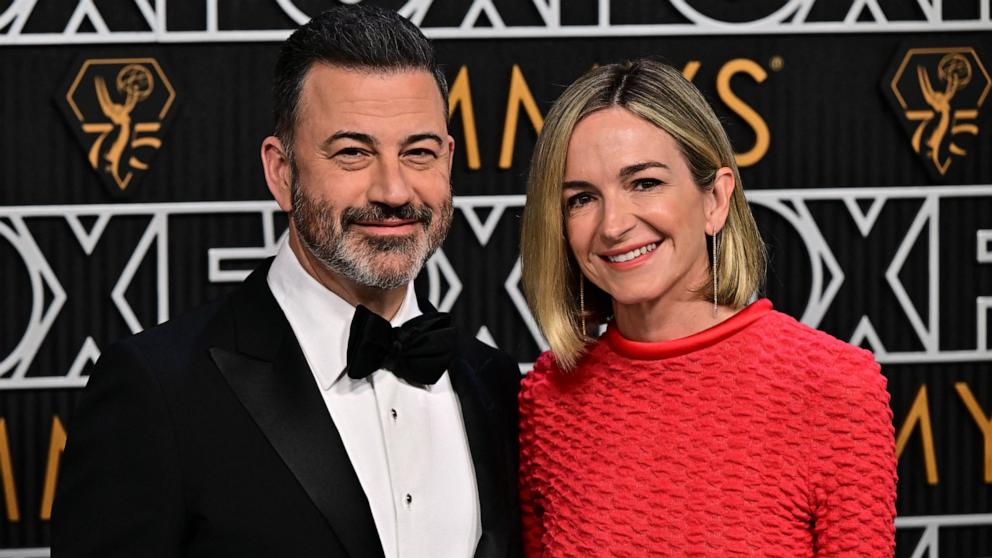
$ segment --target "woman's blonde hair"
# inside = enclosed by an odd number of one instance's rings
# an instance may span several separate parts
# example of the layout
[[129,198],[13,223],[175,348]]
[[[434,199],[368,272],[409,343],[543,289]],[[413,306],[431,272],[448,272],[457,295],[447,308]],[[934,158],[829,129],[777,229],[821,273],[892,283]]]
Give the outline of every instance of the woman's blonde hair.
[[[736,309],[745,306],[762,288],[765,269],[765,249],[742,190],[742,183],[729,140],[719,120],[700,92],[673,67],[651,60],[639,60],[594,68],[568,87],[549,111],[534,151],[529,174],[527,199],[523,216],[521,250],[523,287],[530,307],[560,366],[571,369],[581,356],[588,340],[580,313],[580,270],[571,253],[566,239],[562,190],[569,141],[576,124],[590,113],[613,107],[621,107],[662,129],[675,139],[697,186],[705,191],[711,189],[718,168],[729,167],[733,172],[735,183],[728,216],[718,244],[718,302]],[[612,316],[612,299],[604,292],[585,280],[584,291],[586,328],[594,327],[606,322]],[[702,284],[698,291],[701,298],[713,298],[713,288]]]

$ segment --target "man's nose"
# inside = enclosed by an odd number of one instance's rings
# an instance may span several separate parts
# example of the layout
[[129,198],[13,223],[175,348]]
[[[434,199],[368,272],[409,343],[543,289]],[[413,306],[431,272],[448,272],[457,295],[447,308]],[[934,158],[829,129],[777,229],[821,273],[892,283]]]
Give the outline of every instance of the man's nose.
[[393,207],[400,207],[413,201],[414,195],[413,189],[404,174],[402,166],[398,160],[383,159],[378,164],[373,183],[370,187],[368,193],[369,202],[379,203]]

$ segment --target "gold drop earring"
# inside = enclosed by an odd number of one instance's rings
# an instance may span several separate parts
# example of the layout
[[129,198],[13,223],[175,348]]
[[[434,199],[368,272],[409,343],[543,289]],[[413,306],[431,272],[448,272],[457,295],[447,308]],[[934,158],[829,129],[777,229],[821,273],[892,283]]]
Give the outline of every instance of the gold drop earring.
[[580,273],[580,287],[579,291],[580,307],[580,319],[582,336],[585,337],[587,333],[586,327],[585,316],[584,291],[584,276]]
[[718,247],[719,231],[715,231],[712,240],[712,266],[713,288],[713,315],[715,319],[718,314]]

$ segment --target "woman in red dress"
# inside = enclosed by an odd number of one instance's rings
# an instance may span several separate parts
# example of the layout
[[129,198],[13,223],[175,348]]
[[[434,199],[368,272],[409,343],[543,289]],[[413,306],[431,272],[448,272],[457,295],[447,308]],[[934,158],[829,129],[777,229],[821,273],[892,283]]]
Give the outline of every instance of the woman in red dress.
[[527,555],[553,557],[640,556],[886,557],[893,555],[896,462],[886,382],[871,354],[797,322],[757,296],[764,276],[764,248],[742,191],[740,178],[726,133],[699,91],[672,68],[650,60],[597,67],[570,86],[550,110],[533,157],[522,235],[523,282],[533,313],[551,347],[525,379],[521,395],[521,494]]

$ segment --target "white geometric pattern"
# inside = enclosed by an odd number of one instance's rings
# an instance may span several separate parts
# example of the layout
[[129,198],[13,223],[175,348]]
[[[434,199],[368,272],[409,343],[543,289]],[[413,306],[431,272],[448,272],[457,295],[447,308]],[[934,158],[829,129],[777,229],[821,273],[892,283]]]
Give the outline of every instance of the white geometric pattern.
[[[28,321],[20,339],[10,353],[0,358],[0,390],[5,384],[16,386],[30,383],[25,375],[36,353],[48,334],[50,328],[67,299],[66,293],[52,269],[34,240],[22,217],[13,214],[10,219],[13,229],[0,221],[0,236],[13,246],[20,256],[28,274],[31,288],[32,306]],[[52,300],[45,306],[45,288],[52,294]],[[75,386],[79,382],[69,382]],[[63,379],[56,377],[56,382]]]
[[[539,25],[508,25],[492,0],[466,0],[455,6],[445,2],[444,9],[460,15],[460,22],[453,26],[423,26],[434,0],[408,0],[397,11],[418,25],[431,39],[489,39],[591,37],[619,37],[689,35],[743,35],[845,33],[987,31],[992,20],[989,0],[969,0],[978,16],[970,19],[945,18],[938,0],[896,0],[904,4],[912,4],[922,16],[914,19],[889,20],[877,0],[855,0],[841,18],[809,21],[808,16],[819,3],[829,3],[835,0],[788,0],[771,14],[756,14],[752,20],[728,21],[705,15],[695,7],[697,0],[668,0],[668,4],[689,23],[645,23],[621,24],[610,21],[612,0],[598,0],[596,22],[565,25],[562,18],[562,0],[530,0],[541,20]],[[204,0],[204,23],[170,20],[178,15],[168,9],[169,0],[132,0],[142,14],[144,30],[112,29],[93,0],[77,0],[72,15],[60,32],[24,32],[25,25],[36,9],[43,10],[43,4],[64,0],[14,0],[0,15],[0,45],[43,45],[135,43],[284,41],[292,31],[284,21],[273,21],[269,29],[220,29],[221,9],[229,9],[230,2]],[[298,27],[312,16],[300,9],[293,0],[270,0],[273,6]],[[863,12],[870,15],[867,21],[858,21]],[[484,14],[490,25],[478,24]],[[80,31],[90,26],[94,31]],[[345,0],[346,4],[361,0]]]
[[[438,249],[426,264],[426,270],[428,274],[429,288],[428,299],[439,311],[444,312],[450,311],[462,290],[462,283],[453,268],[442,249]],[[441,296],[442,276],[448,287],[442,300]]]
[[[156,304],[156,322],[167,320],[171,288],[168,282],[169,256],[169,225],[171,217],[197,215],[221,220],[225,215],[256,215],[261,221],[261,237],[241,247],[204,247],[209,282],[224,283],[242,280],[247,273],[243,268],[225,269],[225,263],[264,258],[274,252],[278,243],[273,220],[280,211],[274,201],[200,202],[182,203],[0,207],[0,241],[12,244],[30,278],[30,316],[13,351],[0,357],[0,389],[39,387],[78,387],[86,381],[79,373],[83,366],[98,355],[99,347],[87,336],[68,370],[54,371],[46,377],[24,377],[67,296],[27,225],[32,219],[64,218],[86,254],[91,255],[110,219],[126,216],[149,216],[149,221],[112,290],[112,307],[133,332],[152,325],[140,322],[127,300],[128,289],[152,289]],[[747,194],[751,204],[769,209],[786,220],[807,251],[812,276],[811,287],[801,319],[815,328],[829,309],[846,277],[808,208],[808,202],[830,200],[844,203],[863,236],[870,231],[885,201],[902,199],[922,201],[911,225],[902,235],[895,255],[886,268],[886,281],[923,349],[916,351],[887,351],[867,316],[861,315],[850,341],[869,343],[880,363],[992,362],[987,332],[992,296],[978,296],[974,308],[953,309],[978,316],[973,349],[943,350],[939,342],[939,304],[940,228],[938,224],[941,200],[965,198],[992,199],[992,185],[970,186],[752,190]],[[507,246],[493,246],[494,231],[501,226],[517,226],[517,220],[506,218],[508,208],[522,209],[525,195],[454,197],[454,207],[462,213],[480,248],[506,251]],[[442,249],[437,251],[426,265],[430,301],[441,310],[451,310],[465,287]],[[548,347],[520,289],[520,262],[518,258],[504,281],[505,294],[539,349]],[[913,303],[898,277],[914,248],[926,249],[927,269],[914,271],[927,279],[926,300]],[[982,230],[972,236],[978,246],[966,250],[984,262],[992,233]],[[153,286],[133,284],[138,269],[147,261],[154,261],[156,273]],[[477,335],[487,343],[496,344],[490,331],[500,331],[484,323]],[[862,212],[857,200],[869,200],[868,212]],[[95,220],[88,230],[80,224],[83,217]],[[922,316],[917,304],[926,308],[926,320]],[[529,369],[530,362],[520,362],[521,369]],[[488,211],[485,219],[478,218],[481,211]],[[51,295],[46,303],[46,289]]]
[[895,522],[896,528],[901,530],[920,529],[924,530],[923,534],[915,547],[911,558],[939,558],[939,533],[941,528],[985,526],[992,526],[992,514],[973,514],[969,515],[946,515],[903,517],[896,518]]

